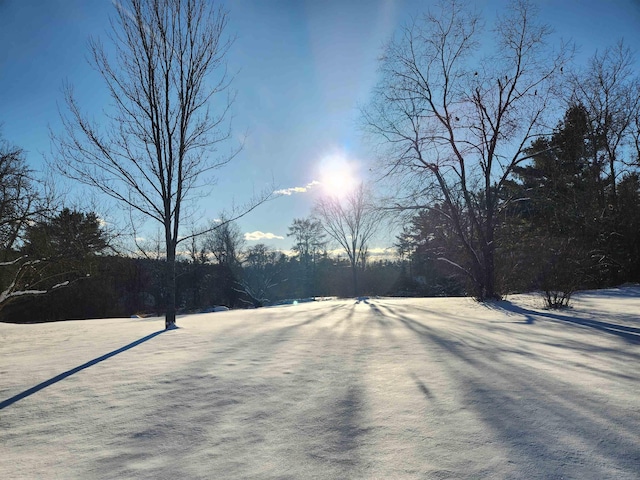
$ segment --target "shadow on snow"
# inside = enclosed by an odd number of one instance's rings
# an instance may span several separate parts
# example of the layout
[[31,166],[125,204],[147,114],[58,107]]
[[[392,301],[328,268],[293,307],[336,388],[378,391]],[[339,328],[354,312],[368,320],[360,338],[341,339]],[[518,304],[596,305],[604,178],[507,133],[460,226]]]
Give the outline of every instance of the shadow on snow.
[[0,410],[5,408],[35,393],[87,368],[97,364],[143,343],[153,338],[167,330],[161,330],[139,339],[113,351],[89,361],[81,365],[71,369],[43,382],[1,402],[0,403]]
[[640,328],[608,322],[583,318],[576,316],[565,315],[544,311],[537,311],[531,310],[515,305],[508,301],[503,301],[495,304],[495,308],[524,316],[526,321],[522,323],[531,324],[535,323],[535,317],[545,318],[550,320],[563,322],[590,328],[606,333],[618,336],[632,343],[640,343]]
[[[392,308],[384,307],[401,324],[420,338],[426,349],[433,351],[435,347],[448,359],[443,364],[452,380],[457,381],[457,389],[464,394],[463,408],[472,408],[487,427],[494,432],[512,461],[526,466],[532,471],[548,473],[552,471],[559,477],[561,472],[586,475],[593,466],[586,461],[591,454],[606,460],[623,476],[634,470],[640,461],[640,451],[637,447],[638,420],[604,408],[601,398],[557,380],[543,372],[493,360],[487,355],[494,349],[489,345],[472,347],[448,338],[447,333],[404,315],[395,314]],[[574,323],[617,335],[634,342],[640,341],[636,329],[609,323],[538,312],[509,305],[504,308],[512,312]],[[431,393],[415,375],[411,375],[418,388],[429,401]],[[516,478],[532,478],[520,470],[513,473]],[[603,471],[590,478],[603,478]],[[628,385],[633,388],[635,380]],[[576,444],[585,446],[577,449]],[[626,330],[617,331],[621,326]]]

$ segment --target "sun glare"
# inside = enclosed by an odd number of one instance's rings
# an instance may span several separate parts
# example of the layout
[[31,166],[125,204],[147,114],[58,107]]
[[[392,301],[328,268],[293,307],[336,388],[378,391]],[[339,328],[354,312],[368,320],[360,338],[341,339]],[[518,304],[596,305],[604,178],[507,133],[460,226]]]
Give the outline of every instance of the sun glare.
[[339,197],[348,193],[354,189],[358,183],[356,177],[354,164],[348,160],[344,155],[332,155],[324,158],[319,164],[320,176],[320,181],[323,189],[327,194],[335,197]]

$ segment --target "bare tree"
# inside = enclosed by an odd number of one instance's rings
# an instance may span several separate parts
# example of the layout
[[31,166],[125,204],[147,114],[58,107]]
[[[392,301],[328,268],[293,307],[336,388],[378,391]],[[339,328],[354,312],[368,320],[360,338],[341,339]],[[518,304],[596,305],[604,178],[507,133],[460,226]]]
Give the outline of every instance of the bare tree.
[[240,266],[241,261],[240,258],[241,251],[244,247],[245,243],[244,237],[238,225],[224,216],[222,216],[220,221],[211,226],[210,231],[205,235],[204,242],[204,246],[205,250],[211,253],[219,264],[228,266],[233,270]]
[[324,230],[320,221],[313,218],[307,218],[299,219],[295,218],[289,228],[288,237],[293,237],[295,242],[291,249],[297,254],[299,264],[302,269],[302,291],[304,296],[310,296],[314,294],[315,284],[316,263],[321,249],[325,247],[326,243]]
[[[609,199],[613,207],[617,207],[616,180],[624,161],[622,152],[627,147],[637,144],[637,135],[634,139],[634,124],[640,116],[640,78],[634,68],[634,55],[630,48],[621,40],[615,45],[593,55],[586,69],[580,73],[572,75],[572,83],[573,89],[572,102],[582,105],[586,111],[588,119],[588,140],[591,146],[592,157],[591,162],[595,183],[599,186],[598,199],[602,209]],[[609,186],[610,199],[605,198],[605,184]],[[601,178],[603,174],[609,178],[604,183]]]
[[[228,22],[228,13],[212,1],[200,0],[129,0],[116,4],[117,12],[110,37],[116,57],[112,60],[99,40],[90,40],[90,61],[106,83],[113,105],[105,114],[106,127],[94,122],[82,113],[71,88],[67,86],[65,98],[69,114],[62,115],[64,134],[52,136],[58,152],[57,167],[67,176],[95,188],[145,217],[155,220],[162,225],[166,250],[166,328],[174,328],[176,295],[175,278],[176,246],[191,235],[180,237],[180,228],[188,201],[194,199],[199,187],[209,184],[207,174],[229,162],[235,154],[219,156],[215,149],[231,135],[226,117],[234,96],[230,94],[225,61],[231,42],[225,35]],[[251,203],[250,209],[261,201]]]
[[294,237],[295,242],[292,249],[298,256],[300,261],[306,265],[314,261],[319,250],[326,244],[324,231],[320,222],[316,219],[310,218],[304,219],[294,219],[292,224],[289,228],[289,232],[286,236]]
[[21,159],[21,151],[17,149],[7,150],[3,148],[0,152],[0,186],[1,190],[0,203],[0,248],[2,252],[2,261],[6,261],[7,257],[19,238],[27,223],[33,217],[33,205],[37,200],[37,196],[31,187],[30,173]]
[[359,294],[358,277],[358,268],[365,268],[369,242],[376,233],[383,217],[383,212],[373,204],[371,193],[364,184],[360,184],[356,189],[349,193],[342,199],[331,196],[320,197],[315,206],[314,212],[326,233],[342,247],[347,255],[352,271],[354,297]]
[[30,279],[36,277],[33,272],[39,272],[49,263],[47,258],[39,258],[21,251],[27,227],[43,221],[52,211],[53,195],[46,185],[36,179],[34,173],[27,167],[23,151],[0,138],[0,309],[13,299],[26,296],[42,295],[67,285],[67,281],[55,281],[45,286],[34,286]]
[[553,105],[558,93],[567,54],[565,47],[554,53],[546,44],[551,29],[537,23],[533,6],[525,1],[512,1],[506,15],[498,19],[494,30],[496,53],[485,57],[479,49],[483,40],[481,16],[469,4],[456,0],[448,0],[435,12],[429,12],[403,29],[398,37],[387,45],[382,66],[383,76],[372,103],[364,112],[365,126],[382,148],[383,175],[394,179],[399,188],[389,207],[404,211],[418,208],[437,209],[453,227],[467,261],[461,263],[442,257],[464,273],[471,282],[475,296],[480,299],[495,298],[501,296],[496,282],[495,259],[499,241],[495,236],[501,211],[511,199],[501,198],[504,184],[509,180],[515,166],[527,159],[522,150],[545,128],[545,115]]

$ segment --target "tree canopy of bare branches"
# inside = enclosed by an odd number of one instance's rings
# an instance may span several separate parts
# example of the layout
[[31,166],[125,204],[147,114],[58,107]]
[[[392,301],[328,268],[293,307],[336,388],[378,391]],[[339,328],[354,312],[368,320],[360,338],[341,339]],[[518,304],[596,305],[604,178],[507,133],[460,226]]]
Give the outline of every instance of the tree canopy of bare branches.
[[303,288],[304,296],[308,297],[314,295],[315,289],[315,272],[317,260],[321,251],[326,245],[326,235],[321,223],[318,219],[310,218],[295,218],[289,228],[288,237],[293,237],[294,243],[291,249],[296,255],[303,272]]
[[[377,87],[374,99],[364,112],[364,123],[372,138],[380,144],[384,174],[400,187],[389,207],[399,209],[436,208],[451,226],[464,254],[465,261],[454,264],[469,280],[475,296],[480,299],[500,297],[499,288],[496,284],[495,259],[499,246],[495,235],[500,211],[509,200],[501,198],[502,188],[517,165],[527,159],[523,152],[532,139],[546,130],[547,116],[558,98],[568,54],[564,46],[555,51],[548,44],[550,28],[537,22],[533,5],[526,1],[512,1],[505,15],[499,18],[493,30],[494,53],[490,54],[489,36],[483,34],[483,19],[471,4],[456,0],[449,0],[407,26],[387,46],[382,61],[382,79]],[[454,263],[445,256],[441,259]]]
[[314,214],[320,220],[322,227],[328,236],[334,240],[344,249],[350,264],[352,272],[354,297],[359,294],[358,285],[358,268],[364,268],[367,256],[369,243],[378,230],[383,216],[383,211],[373,204],[371,192],[364,184],[360,184],[358,187],[341,198],[330,196],[321,197],[317,202],[314,208]]
[[129,0],[115,3],[117,10],[109,38],[114,49],[107,49],[100,41],[93,39],[89,43],[90,62],[102,77],[109,91],[112,105],[104,112],[104,122],[96,122],[83,113],[71,87],[66,87],[65,96],[68,112],[62,115],[64,133],[53,136],[59,170],[69,177],[95,188],[145,217],[157,221],[162,225],[166,247],[167,275],[165,286],[167,299],[166,326],[171,329],[175,324],[175,265],[177,244],[186,237],[180,237],[181,221],[184,217],[186,204],[207,181],[207,174],[229,162],[234,154],[223,155],[215,150],[231,135],[227,116],[232,101],[225,61],[231,42],[226,33],[228,13],[213,2],[202,0]]
[[[634,67],[635,59],[632,51],[621,39],[617,44],[593,55],[584,70],[572,76],[573,93],[570,101],[580,105],[585,109],[587,116],[587,140],[591,146],[593,171],[598,189],[597,195],[602,209],[605,205],[605,184],[610,191],[610,199],[612,207],[617,207],[617,178],[623,169],[632,162],[625,161],[623,153],[626,148],[638,149],[640,109],[640,77]],[[607,177],[606,183],[600,180],[603,175]]]
[[0,145],[0,186],[1,190],[0,203],[0,248],[3,253],[3,261],[7,261],[6,254],[12,248],[32,215],[33,205],[37,200],[37,196],[31,187],[31,179],[28,170],[24,164],[21,151],[15,148],[10,148],[6,145]]
[[297,254],[299,261],[306,265],[314,261],[317,254],[326,244],[324,231],[319,220],[312,218],[295,218],[289,228],[288,237],[294,237],[295,242],[291,249]]
[[23,151],[7,142],[0,135],[0,309],[14,298],[45,294],[52,290],[51,285],[34,287],[30,282],[28,273],[40,268],[46,263],[44,258],[26,254],[21,251],[28,228],[40,223],[53,212],[53,194],[48,185],[35,177],[35,172],[28,168]]
[[237,268],[241,262],[241,254],[246,242],[239,226],[234,222],[229,220],[223,215],[219,222],[211,227],[210,231],[204,236],[204,247],[206,251],[211,253],[218,264],[228,266],[231,268]]

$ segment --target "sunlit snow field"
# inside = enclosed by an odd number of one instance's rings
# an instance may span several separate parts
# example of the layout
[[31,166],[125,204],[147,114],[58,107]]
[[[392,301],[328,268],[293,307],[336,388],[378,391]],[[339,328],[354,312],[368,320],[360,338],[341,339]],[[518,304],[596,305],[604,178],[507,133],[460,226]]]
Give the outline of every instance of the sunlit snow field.
[[524,295],[486,306],[461,298],[338,300],[281,307],[186,316],[178,319],[180,329],[163,333],[163,319],[110,319],[27,325],[0,324],[0,478],[299,479],[314,478],[537,479],[635,479],[640,478],[640,286],[579,294],[568,311],[545,311],[537,297]]

